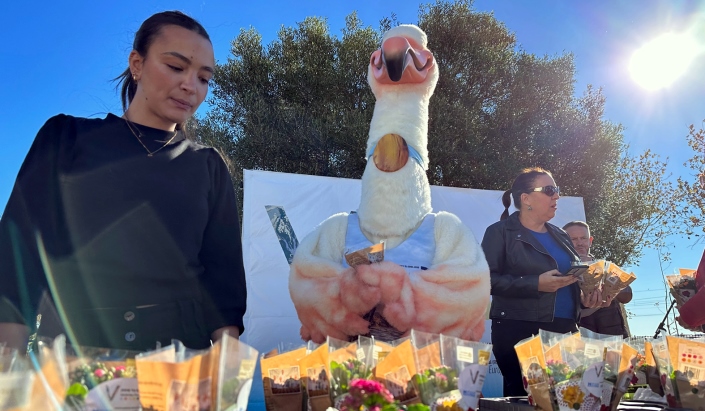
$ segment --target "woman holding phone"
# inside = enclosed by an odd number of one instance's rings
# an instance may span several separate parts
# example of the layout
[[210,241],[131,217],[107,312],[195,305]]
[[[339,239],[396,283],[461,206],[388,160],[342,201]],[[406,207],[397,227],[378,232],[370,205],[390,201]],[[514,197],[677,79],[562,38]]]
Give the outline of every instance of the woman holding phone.
[[[504,193],[502,199],[505,209],[499,221],[487,228],[482,242],[482,246],[490,269],[492,302],[491,310],[493,351],[504,380],[504,396],[521,396],[526,395],[522,382],[520,365],[514,349],[516,343],[538,333],[539,329],[562,333],[577,331],[577,322],[581,306],[594,307],[601,304],[601,295],[597,292],[590,295],[582,295],[575,276],[566,275],[575,263],[579,264],[580,259],[566,231],[548,222],[555,216],[560,191],[550,172],[539,168],[530,168],[522,171],[516,178],[511,188]],[[509,209],[512,198],[517,211],[510,215]]]

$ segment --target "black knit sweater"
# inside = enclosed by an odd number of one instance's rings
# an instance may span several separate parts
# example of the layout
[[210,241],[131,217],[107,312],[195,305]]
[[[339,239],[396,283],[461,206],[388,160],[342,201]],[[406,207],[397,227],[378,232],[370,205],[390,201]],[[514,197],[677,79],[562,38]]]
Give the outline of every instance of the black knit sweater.
[[[174,337],[195,348],[207,347],[211,331],[226,325],[234,325],[244,329],[242,320],[246,305],[246,290],[235,192],[226,165],[216,151],[185,138],[181,132],[151,158],[122,118],[110,114],[104,119],[84,119],[61,115],[51,118],[40,130],[21,168],[0,224],[0,295],[6,298],[0,306],[0,321],[23,321],[32,324],[42,292],[48,291],[80,344],[135,349],[151,349],[157,340],[167,344]],[[159,149],[174,133],[135,125],[142,141],[151,152]]]

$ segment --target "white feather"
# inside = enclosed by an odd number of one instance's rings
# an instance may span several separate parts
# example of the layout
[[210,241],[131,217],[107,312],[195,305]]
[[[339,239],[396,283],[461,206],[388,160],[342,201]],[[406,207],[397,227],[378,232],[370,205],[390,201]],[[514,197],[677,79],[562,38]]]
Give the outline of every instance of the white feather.
[[393,173],[383,172],[377,169],[372,161],[368,162],[361,181],[362,191],[360,204],[358,211],[361,230],[373,244],[385,239],[387,247],[392,248],[401,243],[420,223],[425,215],[432,211],[431,203],[430,188],[425,172],[416,162],[410,159],[403,168]]

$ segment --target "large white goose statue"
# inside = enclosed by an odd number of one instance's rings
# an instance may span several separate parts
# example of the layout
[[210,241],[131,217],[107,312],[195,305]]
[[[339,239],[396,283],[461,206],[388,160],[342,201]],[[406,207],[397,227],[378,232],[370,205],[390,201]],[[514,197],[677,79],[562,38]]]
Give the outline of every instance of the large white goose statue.
[[[472,233],[455,215],[445,212],[432,213],[430,188],[426,175],[428,164],[427,134],[429,101],[438,79],[438,67],[428,49],[426,34],[414,25],[399,25],[383,35],[381,48],[372,53],[368,70],[368,81],[376,99],[367,145],[367,165],[362,177],[362,196],[357,212],[336,214],[325,220],[301,242],[295,254],[289,277],[289,290],[301,323],[301,338],[321,343],[329,336],[343,340],[372,333],[378,339],[388,341],[403,336],[411,329],[455,336],[478,341],[484,332],[485,312],[490,296],[489,270],[481,248]],[[344,254],[381,242],[386,244],[384,262],[350,268],[345,262]]]

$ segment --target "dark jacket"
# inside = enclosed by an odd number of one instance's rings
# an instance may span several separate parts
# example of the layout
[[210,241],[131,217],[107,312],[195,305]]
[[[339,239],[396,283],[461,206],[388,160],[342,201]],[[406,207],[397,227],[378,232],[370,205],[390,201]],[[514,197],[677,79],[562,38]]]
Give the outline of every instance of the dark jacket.
[[629,334],[625,325],[620,302],[615,298],[608,307],[601,308],[593,313],[580,319],[579,325],[597,333],[608,335],[623,336],[624,338],[628,338]]
[[[490,319],[507,319],[540,322],[553,322],[556,292],[538,292],[539,275],[549,270],[558,268],[557,263],[529,230],[519,222],[519,213],[515,212],[507,218],[488,227],[482,241],[482,247],[490,269],[492,302],[490,314]],[[576,261],[580,261],[568,235],[559,227],[546,223],[547,230],[554,238]],[[577,322],[580,309],[580,290],[577,282],[570,285],[575,303],[575,318]]]

